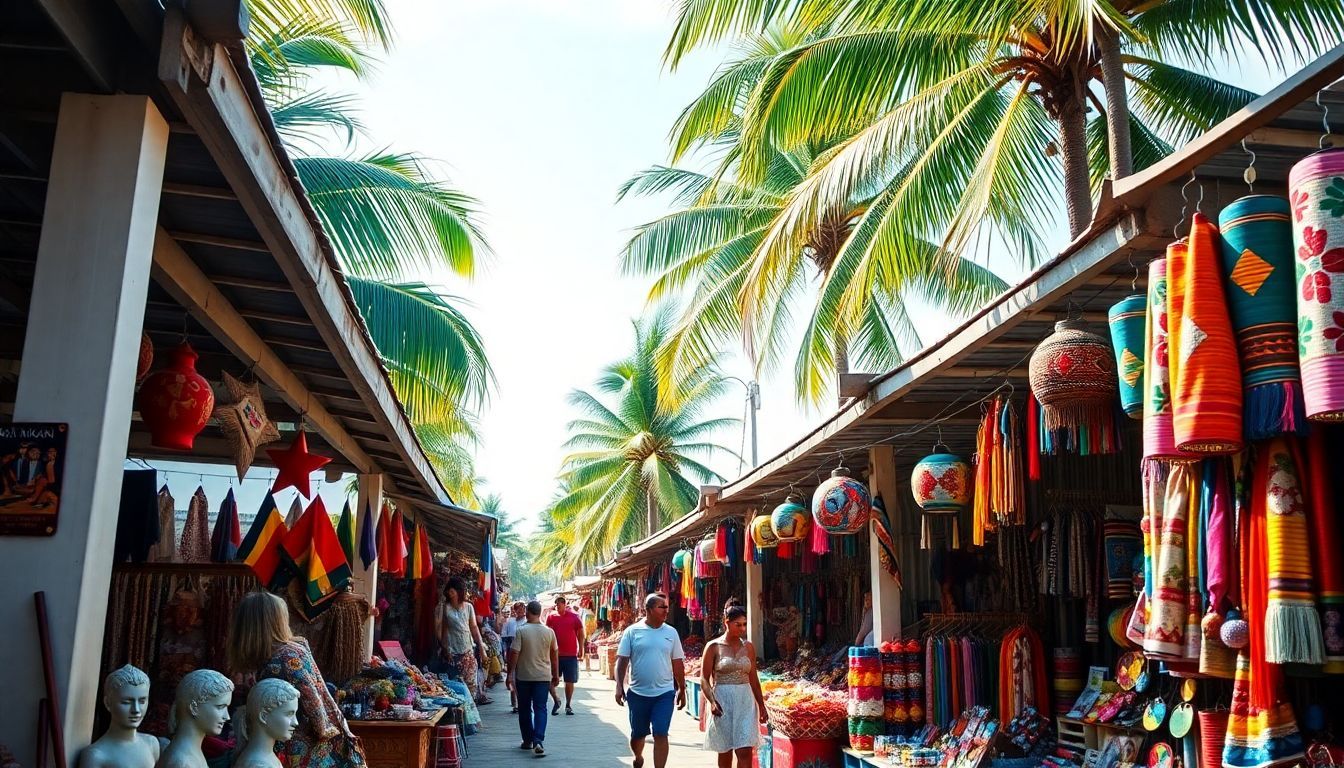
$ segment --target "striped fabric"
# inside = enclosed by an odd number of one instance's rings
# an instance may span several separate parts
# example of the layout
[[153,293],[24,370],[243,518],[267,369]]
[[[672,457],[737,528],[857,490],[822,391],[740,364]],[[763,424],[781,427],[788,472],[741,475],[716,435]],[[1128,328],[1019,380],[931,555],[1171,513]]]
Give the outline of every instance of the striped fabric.
[[1148,654],[1169,659],[1179,659],[1184,657],[1187,625],[1189,578],[1186,537],[1192,503],[1197,501],[1196,489],[1198,480],[1197,465],[1190,462],[1173,462],[1167,479],[1160,528],[1156,534],[1156,548],[1153,554],[1153,585],[1150,598],[1150,613],[1142,646]]
[[1276,439],[1263,448],[1256,460],[1260,465],[1257,479],[1264,478],[1263,491],[1266,520],[1265,526],[1268,586],[1265,626],[1266,660],[1271,663],[1324,664],[1324,648],[1319,616],[1314,602],[1307,502],[1301,478],[1300,452],[1285,439]]

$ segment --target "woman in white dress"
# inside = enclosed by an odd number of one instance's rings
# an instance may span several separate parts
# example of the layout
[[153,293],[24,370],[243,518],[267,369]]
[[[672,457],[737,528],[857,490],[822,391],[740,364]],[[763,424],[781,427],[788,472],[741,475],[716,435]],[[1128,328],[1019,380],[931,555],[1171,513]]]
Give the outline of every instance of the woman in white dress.
[[701,677],[703,694],[708,708],[704,749],[718,753],[718,768],[733,768],[733,756],[737,759],[737,768],[749,768],[752,762],[751,752],[760,742],[759,723],[766,723],[767,716],[756,667],[756,655],[753,645],[745,639],[747,631],[746,611],[735,597],[725,605],[725,633],[707,644],[702,658]]

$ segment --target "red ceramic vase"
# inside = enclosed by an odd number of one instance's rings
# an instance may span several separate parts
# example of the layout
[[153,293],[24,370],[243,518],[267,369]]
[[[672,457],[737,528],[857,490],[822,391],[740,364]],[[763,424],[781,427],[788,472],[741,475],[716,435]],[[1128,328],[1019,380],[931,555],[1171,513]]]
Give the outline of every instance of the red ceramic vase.
[[142,419],[150,431],[152,445],[162,448],[187,451],[192,449],[195,436],[203,430],[213,410],[214,394],[209,382],[195,371],[194,364],[198,356],[185,341],[173,351],[170,365],[149,375],[137,394],[137,405]]

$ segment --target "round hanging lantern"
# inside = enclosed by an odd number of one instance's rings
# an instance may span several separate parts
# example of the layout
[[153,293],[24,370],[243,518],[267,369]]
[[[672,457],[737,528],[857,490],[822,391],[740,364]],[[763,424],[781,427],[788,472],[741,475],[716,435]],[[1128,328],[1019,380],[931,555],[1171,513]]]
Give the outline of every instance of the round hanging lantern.
[[776,507],[771,514],[771,527],[779,542],[793,542],[805,540],[810,530],[810,517],[807,510],[796,496],[790,495],[785,502]]
[[152,341],[146,333],[142,332],[139,349],[136,374],[136,383],[138,384],[142,382],[148,374],[152,365],[154,357],[154,351]]
[[697,546],[700,559],[703,563],[716,563],[723,562],[717,555],[715,551],[716,545],[715,539],[712,537],[701,541]]
[[870,494],[866,485],[850,476],[848,468],[838,467],[815,491],[812,502],[813,521],[830,534],[845,535],[857,533],[867,524],[872,507]]
[[772,525],[772,519],[770,515],[759,515],[752,519],[750,526],[751,535],[756,547],[760,549],[773,548],[779,544],[779,538],[775,535]]
[[945,452],[935,452],[916,463],[911,478],[911,487],[916,502],[923,512],[929,514],[956,514],[969,505],[971,499],[972,481],[971,468],[961,457]]
[[1110,420],[1118,390],[1116,369],[1110,344],[1102,337],[1086,329],[1087,324],[1080,320],[1064,320],[1056,323],[1055,332],[1040,343],[1032,354],[1029,367],[1029,377],[1031,388],[1042,408],[1046,431],[1084,427],[1101,429]]
[[156,447],[187,451],[192,449],[195,436],[203,430],[213,410],[214,394],[209,382],[195,371],[194,363],[198,356],[185,341],[173,351],[170,365],[149,375],[137,394],[137,406],[142,419],[150,431],[152,444]]
[[683,550],[676,551],[672,558],[672,569],[679,571],[683,571],[687,568],[693,566],[694,556],[690,550]]

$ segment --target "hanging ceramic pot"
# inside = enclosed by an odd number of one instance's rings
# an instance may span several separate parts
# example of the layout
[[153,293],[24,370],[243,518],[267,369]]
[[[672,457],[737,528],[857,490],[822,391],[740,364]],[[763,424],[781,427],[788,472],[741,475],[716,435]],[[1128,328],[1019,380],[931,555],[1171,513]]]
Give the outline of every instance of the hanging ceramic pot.
[[872,508],[871,499],[867,486],[850,476],[848,468],[838,467],[815,491],[812,502],[812,513],[815,523],[831,534],[848,535],[859,532],[867,524]]
[[971,468],[961,457],[947,452],[935,452],[916,464],[911,475],[911,486],[915,501],[925,514],[956,514],[968,506],[971,500],[972,482]]
[[798,496],[790,495],[785,502],[776,507],[771,514],[771,528],[780,542],[795,542],[805,540],[810,530],[810,517],[806,508],[800,502]]
[[144,422],[151,432],[151,444],[160,448],[187,451],[192,449],[195,436],[203,430],[213,410],[214,394],[209,382],[195,371],[194,364],[198,356],[188,343],[184,342],[173,351],[169,366],[149,375],[137,394],[137,407]]
[[751,535],[755,545],[758,549],[775,548],[780,542],[774,532],[771,515],[759,515],[752,519],[750,526]]

